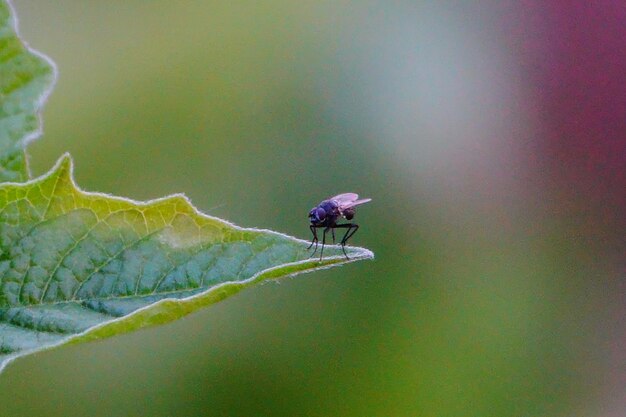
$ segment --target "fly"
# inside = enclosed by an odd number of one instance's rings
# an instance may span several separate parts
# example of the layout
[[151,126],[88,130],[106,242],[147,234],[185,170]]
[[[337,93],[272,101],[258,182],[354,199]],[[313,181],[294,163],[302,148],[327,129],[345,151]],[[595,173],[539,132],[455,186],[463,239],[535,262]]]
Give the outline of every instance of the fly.
[[310,227],[313,237],[309,250],[315,243],[315,249],[311,257],[316,253],[318,246],[318,242],[317,229],[323,228],[322,245],[320,256],[320,262],[322,259],[326,236],[326,234],[330,229],[334,243],[335,241],[335,229],[347,229],[340,243],[347,260],[349,258],[345,250],[345,243],[355,234],[359,227],[356,223],[350,223],[336,224],[340,218],[344,218],[349,221],[353,219],[356,206],[369,202],[371,198],[358,199],[358,194],[352,193],[344,193],[325,200],[320,203],[309,212]]

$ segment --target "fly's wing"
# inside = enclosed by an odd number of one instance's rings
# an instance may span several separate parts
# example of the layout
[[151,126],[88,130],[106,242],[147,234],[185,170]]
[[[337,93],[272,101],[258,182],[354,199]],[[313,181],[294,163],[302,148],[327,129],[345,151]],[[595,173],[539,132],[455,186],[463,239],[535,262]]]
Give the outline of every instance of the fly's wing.
[[338,203],[340,211],[366,203],[372,200],[370,198],[362,199],[358,200],[358,194],[354,193],[344,193],[333,197],[330,199]]
[[341,203],[340,206],[341,210],[342,210],[364,204],[371,201],[371,198],[364,198],[366,199],[362,199],[344,203]]
[[335,201],[341,205],[351,202],[356,201],[358,198],[358,194],[352,193],[345,193],[337,195],[329,199]]

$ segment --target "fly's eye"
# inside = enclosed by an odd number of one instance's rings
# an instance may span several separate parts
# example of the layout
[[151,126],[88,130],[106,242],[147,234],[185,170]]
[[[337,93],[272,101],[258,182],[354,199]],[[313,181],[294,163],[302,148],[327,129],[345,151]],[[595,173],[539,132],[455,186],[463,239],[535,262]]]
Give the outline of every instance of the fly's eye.
[[321,221],[325,219],[326,215],[326,211],[322,208],[317,208],[316,213],[316,215],[317,219]]

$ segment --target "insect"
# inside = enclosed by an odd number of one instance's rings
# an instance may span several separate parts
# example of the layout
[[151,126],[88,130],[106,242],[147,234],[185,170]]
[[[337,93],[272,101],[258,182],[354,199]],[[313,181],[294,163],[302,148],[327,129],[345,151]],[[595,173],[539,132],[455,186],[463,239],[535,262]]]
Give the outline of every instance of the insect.
[[345,243],[355,234],[359,227],[357,224],[351,223],[337,224],[337,220],[342,217],[349,221],[353,219],[356,206],[369,202],[371,198],[362,199],[358,199],[358,194],[352,193],[344,193],[330,198],[321,202],[309,212],[310,227],[313,237],[311,244],[308,248],[309,250],[315,243],[315,249],[311,257],[316,253],[318,246],[318,242],[317,229],[323,228],[322,245],[320,256],[320,262],[322,259],[326,236],[326,234],[330,229],[333,240],[335,244],[335,229],[343,228],[347,229],[340,243],[347,260],[349,258],[345,250]]

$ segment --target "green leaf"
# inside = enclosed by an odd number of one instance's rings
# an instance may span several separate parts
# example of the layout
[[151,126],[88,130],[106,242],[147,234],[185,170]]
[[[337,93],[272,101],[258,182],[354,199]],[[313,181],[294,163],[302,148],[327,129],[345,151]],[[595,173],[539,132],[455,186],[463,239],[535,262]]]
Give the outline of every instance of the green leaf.
[[0,0],[0,181],[26,181],[29,177],[26,157],[24,150],[27,143],[40,135],[41,127],[39,112],[56,78],[56,71],[54,65],[49,59],[27,47],[19,38],[16,33],[16,22],[12,16],[12,12],[8,3]]
[[347,248],[350,259],[346,260],[338,246],[327,246],[323,261],[309,258],[308,242],[271,231],[241,228],[198,212],[183,195],[177,195],[144,203],[79,190],[73,181],[71,158],[66,154],[48,174],[26,183],[0,185],[0,369],[16,357],[55,346],[102,338],[152,325],[164,323],[221,300],[255,283],[373,257],[369,250],[352,247]]

